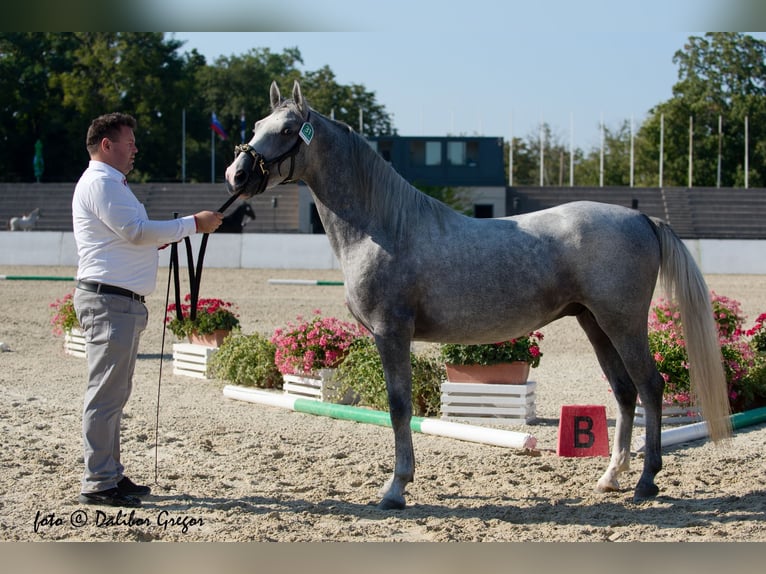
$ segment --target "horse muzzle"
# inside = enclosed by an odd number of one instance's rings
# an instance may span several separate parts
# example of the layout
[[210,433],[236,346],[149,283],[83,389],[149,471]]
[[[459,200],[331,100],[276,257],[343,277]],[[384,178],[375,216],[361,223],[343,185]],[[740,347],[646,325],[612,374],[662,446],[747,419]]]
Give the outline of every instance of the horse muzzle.
[[237,193],[244,197],[250,197],[263,193],[268,185],[269,171],[262,156],[246,143],[237,147],[235,161],[226,169],[226,180],[230,193]]

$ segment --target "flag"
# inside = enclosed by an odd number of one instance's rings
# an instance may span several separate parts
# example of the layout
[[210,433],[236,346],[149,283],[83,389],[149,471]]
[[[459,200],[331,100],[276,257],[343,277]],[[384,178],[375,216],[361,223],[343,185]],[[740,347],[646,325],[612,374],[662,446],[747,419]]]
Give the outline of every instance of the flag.
[[242,110],[241,113],[240,123],[241,139],[242,143],[246,143],[246,119],[244,110]]
[[216,133],[225,141],[228,137],[223,127],[217,118],[215,113],[213,111],[211,118],[211,123],[210,128]]

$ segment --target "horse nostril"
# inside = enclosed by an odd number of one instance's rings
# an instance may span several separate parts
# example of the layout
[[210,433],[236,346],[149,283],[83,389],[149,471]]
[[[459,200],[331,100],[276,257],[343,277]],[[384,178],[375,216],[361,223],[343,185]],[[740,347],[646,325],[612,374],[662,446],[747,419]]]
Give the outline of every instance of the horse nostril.
[[248,178],[248,174],[244,169],[240,169],[235,172],[234,178],[234,184],[238,187],[243,185],[247,182]]

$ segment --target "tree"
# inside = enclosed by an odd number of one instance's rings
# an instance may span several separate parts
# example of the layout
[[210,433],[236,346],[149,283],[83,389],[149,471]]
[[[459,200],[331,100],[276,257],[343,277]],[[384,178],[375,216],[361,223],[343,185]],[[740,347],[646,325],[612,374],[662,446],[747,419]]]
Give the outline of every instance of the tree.
[[[692,126],[692,186],[716,186],[718,178],[718,154],[721,149],[721,186],[744,186],[745,117],[749,124],[749,185],[757,186],[766,184],[766,43],[742,33],[716,32],[700,37],[690,37],[683,49],[676,52],[673,61],[679,65],[678,81],[673,87],[673,97],[653,108],[638,135],[639,163],[656,175],[659,171],[660,123],[664,118],[664,136],[663,185],[684,186],[688,185],[690,117]],[[719,140],[719,116],[722,128]]]
[[[77,42],[72,54],[72,69],[55,77],[53,82],[61,87],[64,107],[75,112],[80,121],[80,140],[90,119],[111,111],[123,111],[135,116],[138,124],[136,135],[139,157],[132,179],[164,181],[179,179],[182,111],[192,92],[188,81],[189,75],[201,63],[193,56],[185,60],[177,52],[182,42],[175,40],[165,40],[162,33],[112,33],[88,32],[73,34]],[[83,168],[81,163],[73,167],[71,178]]]
[[[182,41],[166,39],[163,33],[105,32],[51,33],[0,32],[0,179],[7,181],[34,181],[33,160],[36,140],[42,140],[45,151],[45,181],[76,181],[88,160],[84,137],[91,118],[116,110],[134,115],[138,123],[136,134],[139,153],[131,181],[179,181],[184,167],[187,181],[210,181],[211,134],[210,119],[214,111],[230,137],[225,143],[214,137],[217,174],[233,157],[233,146],[241,140],[241,113],[246,115],[245,139],[249,139],[254,121],[270,113],[268,92],[271,82],[276,80],[288,98],[294,81],[301,80],[305,95],[314,108],[358,128],[359,109],[364,111],[364,135],[391,134],[391,116],[361,84],[339,85],[329,67],[303,74],[298,67],[303,62],[298,48],[288,48],[278,54],[266,49],[253,49],[241,55],[221,58],[209,65],[197,51],[181,52]],[[181,166],[183,145],[186,153],[186,165]]]
[[[50,79],[70,68],[69,53],[75,42],[72,34],[61,34],[19,32],[0,34],[0,172],[4,181],[34,181],[32,160],[35,140],[39,139],[45,144],[46,181],[61,179],[59,173],[75,160],[67,128],[73,121],[59,105],[64,95]],[[83,133],[77,143],[85,142]]]
[[377,103],[373,92],[369,92],[360,84],[341,85],[337,83],[334,74],[329,67],[325,66],[314,72],[307,72],[301,85],[304,94],[312,107],[325,115],[334,115],[335,119],[346,123],[359,132],[359,115],[361,109],[362,119],[363,135],[368,136],[388,135],[393,134],[390,115],[385,111],[385,107]]

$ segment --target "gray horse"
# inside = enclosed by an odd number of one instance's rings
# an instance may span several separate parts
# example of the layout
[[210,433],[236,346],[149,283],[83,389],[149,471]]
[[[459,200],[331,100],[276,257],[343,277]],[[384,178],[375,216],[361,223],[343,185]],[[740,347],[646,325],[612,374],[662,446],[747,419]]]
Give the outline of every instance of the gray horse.
[[34,208],[31,212],[20,217],[12,217],[9,221],[9,227],[11,231],[17,231],[21,230],[26,231],[34,230],[38,219],[41,215],[40,208]]
[[310,109],[296,81],[291,100],[282,100],[276,84],[270,86],[271,114],[256,123],[251,141],[238,147],[236,157],[225,173],[229,191],[248,197],[290,179],[301,179],[309,185],[329,240],[343,270],[348,308],[374,337],[384,368],[395,443],[395,470],[381,490],[380,508],[403,509],[405,485],[414,479],[414,455],[411,434],[411,382],[410,345],[412,341],[488,343],[520,336],[566,315],[574,315],[587,334],[619,406],[611,460],[596,488],[601,491],[619,490],[618,475],[628,468],[634,413],[638,394],[646,410],[646,450],[642,474],[633,492],[636,500],[651,498],[659,492],[654,480],[662,465],[660,435],[663,382],[648,348],[647,316],[659,273],[668,292],[679,304],[684,323],[693,386],[714,441],[731,434],[726,386],[707,285],[685,246],[667,225],[630,209],[591,202],[577,202],[529,214],[499,219],[475,219],[461,215],[411,186],[353,130]]

